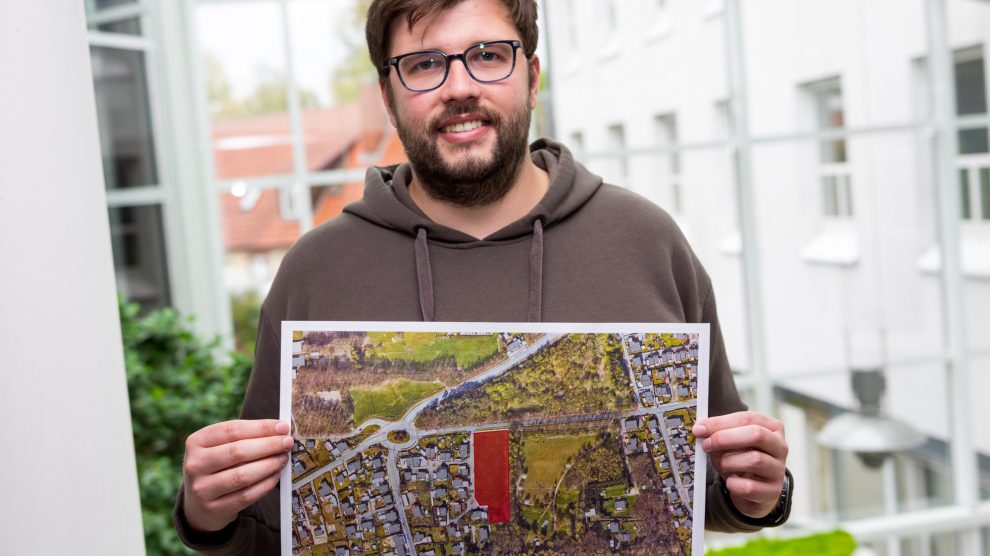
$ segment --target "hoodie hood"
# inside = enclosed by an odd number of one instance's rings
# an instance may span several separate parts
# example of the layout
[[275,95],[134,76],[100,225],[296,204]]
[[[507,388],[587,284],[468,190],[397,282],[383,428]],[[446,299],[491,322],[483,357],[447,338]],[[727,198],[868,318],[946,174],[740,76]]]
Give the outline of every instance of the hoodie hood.
[[541,201],[525,216],[481,240],[459,231],[433,222],[417,207],[410,197],[407,187],[412,177],[411,169],[408,163],[383,167],[371,167],[367,172],[363,199],[346,206],[344,211],[379,226],[416,237],[421,229],[425,230],[429,240],[468,247],[515,239],[534,233],[534,222],[539,220],[544,228],[548,228],[577,210],[596,193],[603,180],[576,164],[570,151],[562,144],[546,139],[540,139],[529,147],[534,164],[549,173],[550,181],[548,190]]
[[541,322],[542,309],[544,230],[577,210],[594,195],[602,184],[601,178],[576,165],[569,150],[561,144],[543,139],[531,144],[530,149],[533,162],[549,174],[550,180],[548,191],[537,205],[525,216],[481,240],[459,231],[433,222],[418,208],[409,196],[408,187],[412,175],[409,163],[381,168],[373,167],[367,171],[364,199],[346,207],[344,211],[371,223],[415,238],[414,248],[419,299],[423,319],[431,322],[434,318],[434,287],[429,242],[442,242],[448,247],[469,248],[511,241],[528,235],[532,235],[529,262],[528,321]]

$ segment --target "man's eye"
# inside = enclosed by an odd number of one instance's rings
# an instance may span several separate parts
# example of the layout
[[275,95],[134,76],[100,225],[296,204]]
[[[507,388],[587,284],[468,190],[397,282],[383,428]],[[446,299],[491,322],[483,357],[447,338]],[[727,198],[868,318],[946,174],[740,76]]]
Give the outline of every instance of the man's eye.
[[497,52],[491,51],[480,51],[474,56],[474,60],[478,62],[489,63],[496,62],[500,61],[501,57]]
[[434,71],[442,67],[442,61],[436,57],[430,57],[428,58],[424,58],[410,59],[406,60],[401,69],[408,74]]

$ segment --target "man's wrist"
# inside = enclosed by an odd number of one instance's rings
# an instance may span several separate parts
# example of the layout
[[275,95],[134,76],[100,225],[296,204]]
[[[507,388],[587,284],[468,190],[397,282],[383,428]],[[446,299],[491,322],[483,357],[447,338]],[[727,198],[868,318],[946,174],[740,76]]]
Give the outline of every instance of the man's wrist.
[[787,521],[790,513],[793,490],[793,478],[789,470],[785,470],[785,475],[780,495],[774,508],[766,515],[760,518],[754,518],[742,513],[733,502],[727,487],[721,476],[717,476],[717,484],[730,510],[738,520],[749,525],[761,527],[774,527],[782,524]]
[[175,507],[173,511],[173,523],[177,532],[186,544],[190,544],[194,546],[217,546],[226,544],[232,539],[238,526],[238,518],[234,520],[218,531],[202,531],[191,524],[185,511],[185,500],[184,491],[180,489],[180,493]]

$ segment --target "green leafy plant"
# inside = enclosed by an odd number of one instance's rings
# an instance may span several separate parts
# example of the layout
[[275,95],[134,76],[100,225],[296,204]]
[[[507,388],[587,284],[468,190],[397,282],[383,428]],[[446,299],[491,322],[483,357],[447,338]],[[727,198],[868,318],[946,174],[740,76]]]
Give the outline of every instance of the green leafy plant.
[[262,300],[258,294],[252,291],[248,291],[243,293],[232,295],[230,299],[235,341],[235,347],[237,351],[247,356],[253,356],[255,349],[256,335],[259,323]]
[[836,531],[809,536],[783,540],[758,539],[749,542],[744,545],[706,552],[706,556],[851,556],[856,548],[856,542],[850,534],[844,531]]
[[176,493],[182,478],[181,467],[185,440],[189,434],[207,425],[238,417],[252,362],[242,354],[231,354],[229,360],[223,361],[217,357],[219,340],[205,341],[192,331],[188,320],[170,308],[142,314],[139,305],[120,301],[120,314],[146,545],[148,554],[192,554],[180,542],[173,529],[171,515]]

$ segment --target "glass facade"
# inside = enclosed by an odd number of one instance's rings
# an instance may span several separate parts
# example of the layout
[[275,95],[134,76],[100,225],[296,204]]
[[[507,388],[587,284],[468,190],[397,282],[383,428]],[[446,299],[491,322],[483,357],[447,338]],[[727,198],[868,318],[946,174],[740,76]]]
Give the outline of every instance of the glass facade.
[[[197,55],[208,108],[214,172],[208,181],[218,193],[221,220],[224,282],[235,314],[242,312],[244,303],[258,303],[267,292],[283,255],[300,235],[341,212],[346,203],[359,199],[363,190],[363,176],[366,166],[404,161],[404,153],[382,103],[375,70],[368,59],[363,36],[363,20],[368,4],[362,1],[270,0],[250,2],[197,2],[192,15],[197,29]],[[248,334],[256,323],[235,323],[238,336]],[[237,20],[240,24],[232,30],[229,21]]]

